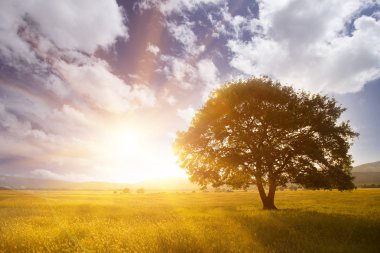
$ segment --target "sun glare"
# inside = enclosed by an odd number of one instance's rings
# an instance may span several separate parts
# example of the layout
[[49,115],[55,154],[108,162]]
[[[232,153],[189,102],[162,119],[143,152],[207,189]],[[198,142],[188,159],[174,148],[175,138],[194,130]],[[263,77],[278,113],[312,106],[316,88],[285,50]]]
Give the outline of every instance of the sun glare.
[[176,165],[176,160],[171,150],[170,145],[171,142],[169,138],[165,141],[155,133],[148,129],[142,127],[132,126],[115,126],[108,127],[97,137],[97,141],[94,145],[94,158],[98,163],[97,169],[104,177],[107,181],[120,182],[136,182],[145,180],[169,177],[184,177],[185,173]]
[[144,145],[143,141],[143,135],[135,129],[131,129],[117,130],[110,134],[109,143],[108,142],[110,152],[114,154],[117,154],[123,157],[124,156],[126,152],[131,153],[135,152],[140,150],[140,147]]

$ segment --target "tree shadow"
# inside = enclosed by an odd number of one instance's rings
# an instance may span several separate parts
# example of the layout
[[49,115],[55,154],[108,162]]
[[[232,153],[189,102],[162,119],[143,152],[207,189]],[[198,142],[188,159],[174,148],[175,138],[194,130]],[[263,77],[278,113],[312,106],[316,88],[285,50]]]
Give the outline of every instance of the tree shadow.
[[331,214],[312,211],[307,211],[296,209],[285,209],[273,211],[263,211],[257,215],[257,211],[254,215],[246,215],[233,218],[251,235],[252,239],[257,241],[269,252],[352,252],[379,252],[380,246],[380,221],[370,217],[338,214]]

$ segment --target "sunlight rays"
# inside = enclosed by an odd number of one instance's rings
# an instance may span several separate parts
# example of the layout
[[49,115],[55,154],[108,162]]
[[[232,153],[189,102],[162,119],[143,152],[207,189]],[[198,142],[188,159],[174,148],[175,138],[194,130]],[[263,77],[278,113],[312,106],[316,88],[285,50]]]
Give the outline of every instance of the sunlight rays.
[[158,138],[156,130],[136,124],[126,123],[105,127],[101,133],[96,136],[96,141],[89,147],[92,151],[91,158],[97,163],[95,170],[109,181],[116,182],[135,182],[159,178],[170,177],[184,176],[184,172],[177,167],[175,162],[175,158],[171,151],[169,138],[163,145],[162,138]]

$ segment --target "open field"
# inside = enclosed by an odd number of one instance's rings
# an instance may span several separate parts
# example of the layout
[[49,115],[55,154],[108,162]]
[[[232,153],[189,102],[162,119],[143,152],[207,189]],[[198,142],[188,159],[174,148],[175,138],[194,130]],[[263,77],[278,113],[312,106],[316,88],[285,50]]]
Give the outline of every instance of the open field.
[[277,193],[276,201],[279,211],[262,211],[257,192],[209,193],[157,193],[135,194],[114,194],[110,192],[52,191],[48,192],[8,191],[0,191],[0,252],[343,252],[380,252],[380,189],[360,189],[350,192],[324,191],[285,191]]

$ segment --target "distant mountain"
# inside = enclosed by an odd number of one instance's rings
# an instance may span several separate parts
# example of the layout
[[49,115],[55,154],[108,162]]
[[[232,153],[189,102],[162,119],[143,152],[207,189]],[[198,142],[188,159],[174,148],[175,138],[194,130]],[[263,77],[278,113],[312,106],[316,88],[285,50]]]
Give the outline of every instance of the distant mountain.
[[352,175],[355,177],[354,182],[356,186],[368,185],[373,184],[380,185],[380,161],[369,163],[364,164],[354,167],[352,171]]
[[72,182],[57,180],[49,179],[31,178],[27,178],[8,176],[0,176],[0,188],[21,189],[45,189],[68,190],[120,190],[127,187],[133,190],[139,188],[143,188],[147,190],[197,190],[199,187],[196,185],[191,183],[188,179],[184,178],[175,178],[161,179],[145,181],[133,184],[125,183],[97,182]]
[[380,172],[380,161],[376,161],[378,162],[367,163],[357,166],[353,168],[352,172]]
[[112,189],[123,188],[129,186],[128,184],[121,184],[105,182],[71,182],[51,179],[37,178],[27,178],[8,176],[0,176],[0,187],[6,187],[16,189],[86,189],[91,190],[102,189]]
[[[143,188],[147,190],[198,190],[199,186],[190,182],[187,178],[172,178],[149,180],[133,184],[127,183],[96,182],[72,182],[49,179],[31,178],[25,178],[9,176],[0,176],[0,189],[39,189],[84,190],[120,190],[127,187],[133,191],[139,188]],[[375,184],[380,185],[380,161],[363,164],[353,168],[352,175],[355,177],[354,182],[356,186]]]

